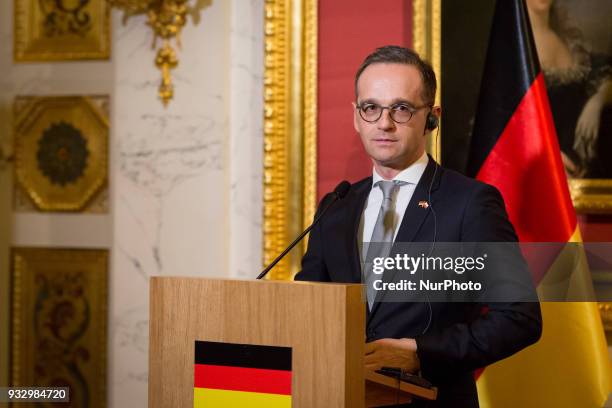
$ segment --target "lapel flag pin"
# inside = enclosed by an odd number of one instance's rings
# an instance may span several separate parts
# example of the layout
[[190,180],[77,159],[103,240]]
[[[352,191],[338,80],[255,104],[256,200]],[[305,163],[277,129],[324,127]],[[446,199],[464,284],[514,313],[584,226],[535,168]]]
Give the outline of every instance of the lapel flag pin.
[[418,206],[419,204],[419,207],[426,209],[430,206],[429,205],[427,201],[419,201]]

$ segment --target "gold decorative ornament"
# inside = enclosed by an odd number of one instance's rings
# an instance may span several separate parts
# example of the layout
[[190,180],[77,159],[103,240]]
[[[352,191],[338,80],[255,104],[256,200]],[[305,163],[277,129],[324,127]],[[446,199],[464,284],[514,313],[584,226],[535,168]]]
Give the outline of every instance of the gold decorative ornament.
[[11,386],[69,386],[71,406],[105,407],[106,398],[107,288],[108,250],[24,248],[13,248],[12,254],[11,372]]
[[[303,78],[304,84],[304,112],[303,116],[304,130],[304,155],[303,218],[303,230],[313,221],[317,203],[317,112],[318,108],[317,101],[317,85],[318,77],[317,73],[318,57],[318,0],[305,0],[304,11],[304,74]],[[306,248],[307,240],[304,240],[304,253]]]
[[601,316],[604,329],[607,332],[612,332],[612,302],[599,302],[598,305],[599,311]]
[[568,181],[573,202],[575,208],[578,213],[612,213],[612,179],[569,179]]
[[105,0],[15,0],[14,5],[14,58],[16,62],[35,61],[49,61],[99,59],[108,59],[110,55],[110,9]]
[[171,70],[175,68],[179,62],[174,49],[171,45],[171,40],[176,38],[176,46],[181,49],[181,32],[187,21],[187,15],[191,15],[194,24],[199,24],[199,10],[210,4],[211,0],[195,0],[191,2],[187,0],[107,0],[111,6],[124,10],[124,22],[132,15],[147,13],[147,23],[153,31],[154,35],[152,47],[154,50],[157,46],[157,39],[161,37],[162,43],[156,54],[155,61],[156,66],[161,70],[162,79],[157,92],[165,107],[175,94],[171,76]]
[[[265,60],[264,85],[264,167],[263,188],[264,210],[263,220],[264,248],[263,264],[267,265],[283,250],[288,238],[286,223],[288,212],[289,179],[288,175],[287,140],[290,136],[289,129],[288,109],[290,84],[289,80],[290,62],[290,43],[287,42],[290,29],[289,10],[290,0],[267,0],[265,4]],[[289,256],[282,259],[268,275],[268,279],[289,279]]]
[[[264,212],[263,228],[264,238],[263,264],[268,265],[312,219],[316,204],[316,128],[317,0],[265,0],[265,62],[264,85]],[[299,269],[304,246],[301,251],[293,251],[268,274],[270,279],[290,279]]]
[[[413,49],[424,59],[431,63],[437,79],[438,86],[435,103],[438,107],[441,103],[442,87],[441,64],[441,23],[442,7],[441,0],[413,0],[412,4],[413,10],[412,26],[413,30]],[[441,119],[438,126],[439,137],[435,138],[428,138],[426,147],[429,154],[440,164],[442,159],[441,144],[443,118]]]
[[16,103],[15,138],[15,171],[17,184],[39,209],[45,211],[80,211],[106,183],[108,170],[108,119],[104,113],[86,97],[19,97]]

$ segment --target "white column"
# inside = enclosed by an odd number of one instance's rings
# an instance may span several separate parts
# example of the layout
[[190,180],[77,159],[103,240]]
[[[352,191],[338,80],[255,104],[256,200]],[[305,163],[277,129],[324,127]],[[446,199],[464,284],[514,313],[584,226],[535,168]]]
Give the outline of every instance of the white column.
[[262,188],[263,160],[263,91],[264,51],[264,0],[231,0],[232,9],[230,31],[230,84],[229,141],[230,182],[229,269],[231,276],[246,279],[252,279],[260,272],[262,264],[262,226],[263,204]]
[[176,89],[174,98],[165,109],[156,96],[161,73],[153,65],[152,35],[142,16],[131,18],[125,26],[120,23],[121,13],[115,13],[114,28],[115,83],[113,97],[112,201],[113,221],[112,271],[110,286],[109,407],[146,407],[147,398],[148,350],[148,280],[153,275],[205,276],[252,276],[261,263],[261,204],[262,144],[263,0],[247,2],[235,0],[212,2],[201,11],[201,20],[196,27],[190,18],[182,33],[183,49],[178,51],[179,66],[171,72]]

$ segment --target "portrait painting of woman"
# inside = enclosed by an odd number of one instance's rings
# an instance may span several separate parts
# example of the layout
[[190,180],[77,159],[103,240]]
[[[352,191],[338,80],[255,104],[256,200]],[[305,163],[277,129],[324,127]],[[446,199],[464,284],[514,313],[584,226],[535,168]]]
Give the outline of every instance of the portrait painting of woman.
[[566,171],[570,178],[612,178],[612,27],[609,23],[612,10],[608,1],[560,0],[526,0],[537,51],[547,88],[552,113]]

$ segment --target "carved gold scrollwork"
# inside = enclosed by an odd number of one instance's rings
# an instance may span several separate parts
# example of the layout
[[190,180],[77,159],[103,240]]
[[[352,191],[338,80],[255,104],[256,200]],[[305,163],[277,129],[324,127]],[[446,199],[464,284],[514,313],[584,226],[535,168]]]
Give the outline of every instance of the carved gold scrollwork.
[[14,5],[14,27],[13,46],[14,58],[16,62],[52,61],[108,59],[110,55],[110,8],[105,0],[18,0],[10,2]]
[[[265,0],[265,62],[264,95],[264,248],[263,264],[268,265],[312,219],[316,203],[316,165],[317,25],[317,0]],[[304,247],[295,250],[275,267],[267,277],[273,279],[289,279],[298,271]]]
[[164,45],[158,51],[155,62],[157,67],[162,71],[162,81],[160,85],[158,93],[164,104],[167,105],[168,101],[173,98],[174,91],[170,73],[170,70],[175,68],[178,64],[178,60],[175,52],[170,45],[168,41],[164,41]]
[[15,102],[15,179],[18,186],[40,211],[82,211],[104,187],[107,181],[108,165],[108,116],[97,102],[97,98],[74,96],[59,96],[55,97],[18,97]]
[[[412,21],[413,33],[413,42],[412,46],[414,50],[431,63],[438,80],[438,87],[435,104],[441,105],[442,86],[441,65],[441,24],[442,0],[413,0],[412,4],[413,10],[413,17]],[[441,139],[443,131],[443,120],[442,118],[438,130],[440,137],[430,138],[428,140],[427,150],[438,163],[441,163]]]
[[607,333],[612,333],[612,302],[599,302],[598,305],[599,311],[601,316],[604,329]]
[[568,181],[573,202],[578,213],[612,213],[612,179],[569,179]]
[[158,49],[155,60],[156,66],[161,70],[162,78],[157,92],[165,107],[174,95],[174,87],[172,81],[171,72],[179,63],[175,50],[171,45],[171,40],[175,38],[177,47],[181,49],[181,41],[180,34],[187,21],[187,17],[190,13],[195,25],[199,22],[199,11],[210,4],[211,0],[196,0],[192,2],[188,0],[108,0],[111,5],[124,11],[124,23],[131,15],[147,13],[147,23],[154,31],[153,49],[157,48],[157,39],[162,38],[162,47]]
[[[267,0],[265,4],[265,58],[264,91],[264,217],[263,227],[264,239],[264,264],[269,264],[277,254],[281,252],[288,239],[286,226],[287,214],[288,173],[287,144],[290,137],[289,130],[288,110],[289,100],[289,87],[288,72],[290,68],[290,45],[287,41],[289,4],[289,0]],[[269,275],[270,279],[288,279],[288,258],[284,258]]]
[[97,408],[106,407],[107,324],[108,308],[107,280],[108,276],[108,251],[87,249],[12,248],[11,304],[11,356],[10,381],[13,386],[23,386],[33,384],[44,387],[55,386],[70,386],[70,405]]

